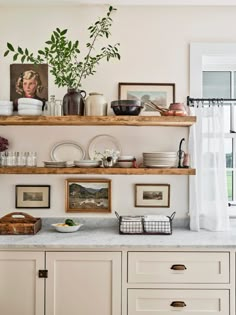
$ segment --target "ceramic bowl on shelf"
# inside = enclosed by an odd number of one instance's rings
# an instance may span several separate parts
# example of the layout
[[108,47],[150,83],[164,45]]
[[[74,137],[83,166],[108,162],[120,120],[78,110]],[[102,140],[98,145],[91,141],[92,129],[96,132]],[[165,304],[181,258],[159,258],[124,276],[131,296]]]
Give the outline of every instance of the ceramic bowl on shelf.
[[51,224],[51,226],[55,228],[56,231],[63,233],[69,233],[78,231],[83,225],[84,224],[79,224],[71,226],[68,225],[64,223],[54,223],[56,224]]
[[111,107],[116,115],[131,115],[135,116],[139,115],[141,111],[143,108],[141,101],[137,100],[117,100],[111,102]]

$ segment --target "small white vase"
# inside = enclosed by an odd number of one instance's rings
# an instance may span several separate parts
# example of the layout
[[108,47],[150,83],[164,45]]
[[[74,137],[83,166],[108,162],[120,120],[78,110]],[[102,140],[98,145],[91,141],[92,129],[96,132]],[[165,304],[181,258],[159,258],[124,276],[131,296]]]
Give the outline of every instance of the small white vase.
[[107,102],[103,95],[104,94],[94,92],[93,93],[89,93],[89,96],[86,98],[85,103],[85,115],[88,116],[106,116],[107,114]]

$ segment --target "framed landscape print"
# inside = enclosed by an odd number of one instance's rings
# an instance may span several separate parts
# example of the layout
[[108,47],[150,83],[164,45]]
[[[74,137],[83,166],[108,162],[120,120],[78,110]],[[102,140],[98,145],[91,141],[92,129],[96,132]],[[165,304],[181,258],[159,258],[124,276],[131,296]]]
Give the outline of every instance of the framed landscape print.
[[[140,100],[144,103],[150,101],[159,106],[163,107],[168,108],[170,104],[175,102],[175,83],[132,83],[120,82],[118,86],[118,96],[119,100]],[[157,115],[160,115],[158,111],[146,105],[143,114]]]
[[16,185],[15,188],[15,207],[18,208],[50,208],[50,186],[48,185]]
[[111,212],[111,180],[105,179],[66,179],[66,212]]
[[138,207],[169,207],[170,205],[170,185],[168,184],[136,184],[135,187],[135,206]]

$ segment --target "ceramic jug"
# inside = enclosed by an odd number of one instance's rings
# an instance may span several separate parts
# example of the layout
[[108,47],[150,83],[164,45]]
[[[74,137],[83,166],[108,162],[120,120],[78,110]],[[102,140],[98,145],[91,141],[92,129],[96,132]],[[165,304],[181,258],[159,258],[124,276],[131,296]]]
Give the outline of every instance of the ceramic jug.
[[103,116],[107,115],[107,102],[103,95],[104,94],[94,92],[93,93],[89,93],[89,95],[86,99],[85,104],[85,115],[88,116]]
[[63,98],[63,115],[84,115],[84,110],[85,102],[84,100],[86,96],[86,92],[82,90],[78,90],[73,88],[68,88],[68,90],[64,97]]

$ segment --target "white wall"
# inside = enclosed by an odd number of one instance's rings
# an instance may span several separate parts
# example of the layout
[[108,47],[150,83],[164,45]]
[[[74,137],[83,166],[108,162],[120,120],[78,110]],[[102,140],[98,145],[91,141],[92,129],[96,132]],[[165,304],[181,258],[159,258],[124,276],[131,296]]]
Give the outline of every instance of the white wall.
[[[113,17],[114,21],[110,43],[120,42],[121,61],[112,61],[100,64],[95,75],[84,80],[82,88],[88,92],[95,91],[103,92],[109,102],[117,98],[118,82],[174,82],[176,86],[176,101],[185,102],[189,87],[189,43],[194,41],[209,42],[235,42],[235,22],[236,7],[150,7],[140,6],[134,7],[124,6],[119,8]],[[0,135],[10,139],[10,150],[21,151],[38,151],[39,165],[45,160],[49,160],[51,147],[58,141],[67,140],[76,141],[86,147],[90,139],[96,135],[105,133],[114,135],[121,143],[124,154],[133,154],[140,158],[143,152],[149,150],[165,151],[163,150],[177,151],[180,139],[188,136],[188,128],[145,127],[26,127],[0,127]],[[69,35],[73,40],[78,38],[83,46],[88,39],[86,30],[89,25],[105,12],[105,8],[101,6],[80,6],[78,7],[0,8],[0,56],[5,51],[6,41],[34,50],[39,49],[56,27],[69,29]],[[124,214],[163,213],[170,214],[177,210],[177,218],[186,217],[188,210],[188,176],[100,176],[112,179],[112,210]],[[52,185],[51,209],[26,211],[36,216],[65,216],[64,195],[65,179],[73,176],[50,176],[0,175],[0,216],[14,210],[14,190],[15,184],[48,184]],[[134,207],[134,183],[169,183],[171,187],[171,205],[169,209],[147,209]],[[13,62],[9,58],[1,58],[0,63],[1,84],[0,89],[0,99],[9,99],[9,64]],[[55,94],[57,98],[62,98],[66,91],[64,88],[58,89],[50,77],[49,94]]]

